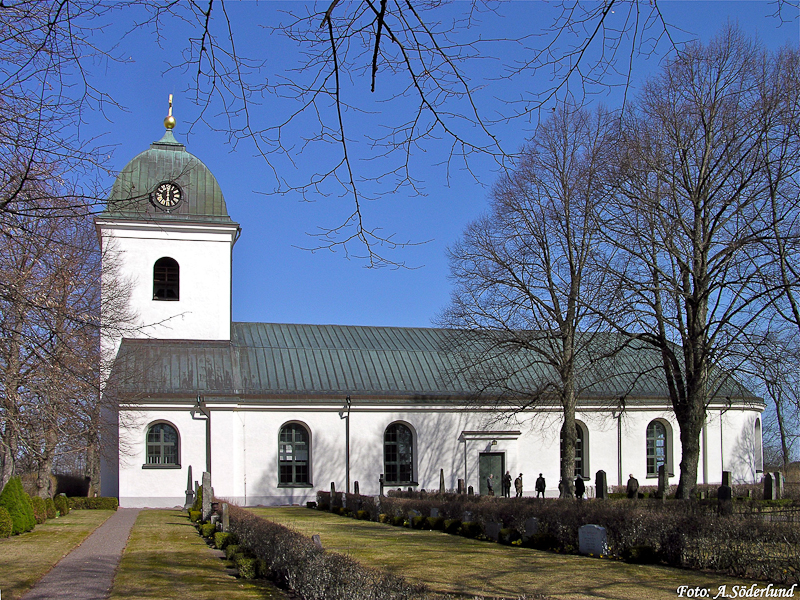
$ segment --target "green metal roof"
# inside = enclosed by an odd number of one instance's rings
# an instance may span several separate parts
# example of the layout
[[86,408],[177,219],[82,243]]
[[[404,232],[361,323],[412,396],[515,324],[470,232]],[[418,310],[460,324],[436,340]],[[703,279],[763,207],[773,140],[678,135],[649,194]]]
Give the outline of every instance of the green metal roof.
[[[538,389],[546,393],[545,383],[553,380],[554,371],[529,350],[493,352],[491,335],[445,329],[249,323],[232,323],[232,342],[135,339],[123,339],[111,380],[124,394],[150,398],[185,397],[193,399],[197,394],[220,398],[228,397],[244,403],[298,399],[323,402],[350,394],[363,403],[391,398],[401,401],[464,401],[480,395],[495,397],[512,396]],[[668,399],[668,393],[660,368],[660,354],[642,344],[632,344],[611,356],[604,350],[617,345],[618,337],[610,334],[593,336],[584,353],[604,357],[580,361],[579,392],[583,404],[616,404],[621,397],[632,403],[647,399]],[[716,396],[732,398],[733,403],[760,401],[731,377],[727,377]]]
[[[159,220],[192,221],[231,222],[220,186],[211,172],[198,158],[187,152],[185,146],[175,139],[171,130],[167,130],[160,140],[151,144],[150,148],[133,158],[118,175],[113,187],[105,211],[101,212],[101,217]],[[150,195],[159,184],[165,182],[173,182],[179,185],[183,193],[183,198],[179,205],[169,212],[156,207],[150,202]]]

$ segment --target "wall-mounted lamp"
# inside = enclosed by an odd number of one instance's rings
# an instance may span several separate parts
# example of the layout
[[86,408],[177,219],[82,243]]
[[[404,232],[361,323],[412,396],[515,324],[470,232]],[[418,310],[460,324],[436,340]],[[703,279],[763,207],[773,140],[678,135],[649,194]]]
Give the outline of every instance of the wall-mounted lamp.
[[491,443],[492,446],[497,446],[497,440],[492,440]]
[[340,419],[346,420],[346,493],[350,493],[350,468],[349,452],[350,430],[350,421],[351,399],[348,395],[346,398],[344,407],[338,413]]

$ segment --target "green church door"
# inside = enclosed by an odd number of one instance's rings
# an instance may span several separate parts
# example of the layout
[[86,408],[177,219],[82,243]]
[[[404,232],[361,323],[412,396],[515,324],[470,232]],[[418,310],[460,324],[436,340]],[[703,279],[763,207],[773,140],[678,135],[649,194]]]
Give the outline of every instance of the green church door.
[[504,462],[504,453],[479,453],[479,473],[480,483],[479,488],[481,496],[488,494],[487,478],[491,473],[493,476],[493,488],[495,496],[501,496],[502,492],[502,477],[505,471]]

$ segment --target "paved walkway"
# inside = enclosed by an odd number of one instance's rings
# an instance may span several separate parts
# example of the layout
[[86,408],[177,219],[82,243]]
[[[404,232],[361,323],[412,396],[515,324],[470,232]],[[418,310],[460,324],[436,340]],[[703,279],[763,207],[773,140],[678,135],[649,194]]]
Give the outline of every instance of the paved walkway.
[[117,567],[127,543],[131,529],[139,513],[139,509],[118,509],[116,513],[98,528],[80,545],[65,557],[27,593],[22,596],[22,600],[51,600],[57,598],[70,598],[70,600],[102,600],[108,597]]

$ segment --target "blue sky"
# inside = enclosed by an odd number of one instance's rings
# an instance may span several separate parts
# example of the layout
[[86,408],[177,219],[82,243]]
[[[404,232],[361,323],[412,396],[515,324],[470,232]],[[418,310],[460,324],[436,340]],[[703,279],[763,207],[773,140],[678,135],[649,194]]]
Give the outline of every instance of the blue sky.
[[[303,249],[316,243],[307,234],[319,228],[337,226],[353,209],[350,199],[319,196],[312,202],[301,202],[298,194],[276,194],[273,172],[251,142],[243,139],[233,149],[226,135],[198,122],[186,133],[199,114],[187,91],[192,76],[167,67],[178,60],[188,32],[179,22],[164,26],[160,43],[151,29],[145,27],[122,39],[116,51],[125,61],[96,65],[93,82],[110,93],[126,110],[113,109],[88,117],[84,135],[100,135],[103,143],[113,146],[109,163],[115,171],[162,135],[168,94],[175,94],[176,137],[211,169],[221,185],[231,217],[241,224],[243,232],[234,250],[233,319],[239,321],[404,326],[427,326],[447,304],[451,287],[445,250],[486,207],[490,186],[497,176],[496,166],[490,159],[473,161],[471,175],[459,164],[442,165],[449,147],[445,141],[432,141],[415,150],[410,159],[414,177],[423,184],[425,196],[416,196],[404,190],[364,204],[366,222],[403,241],[427,242],[390,252],[389,257],[412,268],[366,269],[364,261],[326,250],[312,252]],[[729,19],[762,40],[767,48],[800,43],[800,27],[796,9],[785,8],[784,17],[791,21],[783,24],[771,16],[777,7],[771,1],[726,1],[662,0],[659,5],[677,38],[709,40]],[[296,65],[299,54],[296,44],[259,26],[289,20],[282,11],[303,9],[308,5],[292,2],[243,2],[226,5],[240,51],[265,60],[264,76],[274,78]],[[366,103],[367,113],[344,113],[357,158],[370,156],[363,137],[373,134],[389,117],[410,107],[388,99],[404,81],[381,73],[376,94],[370,95],[368,78],[353,78],[347,90]],[[473,81],[486,84],[477,96],[479,109],[491,119],[506,105],[501,102],[547,84],[545,79],[525,77],[510,81],[499,77],[502,64],[516,59],[514,47],[499,44],[496,56],[468,62],[464,68]],[[552,7],[545,2],[519,1],[499,6],[499,14],[483,15],[482,34],[507,37],[535,33],[552,20]],[[332,155],[312,147],[291,160],[278,156],[270,158],[281,178],[301,183]],[[517,122],[494,129],[505,150],[515,152],[530,134],[532,125]],[[297,108],[289,101],[266,97],[252,114],[263,126]],[[635,59],[634,85],[658,68],[658,56]],[[122,17],[101,34],[113,38],[132,25]],[[470,5],[457,1],[442,12],[445,22]],[[613,108],[621,99],[619,90],[599,95],[598,100]],[[299,138],[312,132],[311,122],[300,119],[292,131]],[[358,160],[362,175],[379,172],[381,165]],[[222,123],[213,116],[222,110],[216,103],[210,112],[212,123]],[[365,191],[387,191],[367,182]]]

